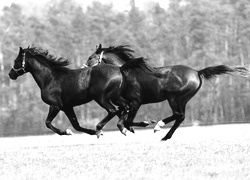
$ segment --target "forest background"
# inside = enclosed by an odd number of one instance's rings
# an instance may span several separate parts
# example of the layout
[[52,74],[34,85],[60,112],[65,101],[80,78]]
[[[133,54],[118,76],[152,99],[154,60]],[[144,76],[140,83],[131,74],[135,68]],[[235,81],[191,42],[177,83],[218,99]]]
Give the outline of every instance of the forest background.
[[[21,5],[13,4],[9,7],[4,7],[0,16],[0,136],[7,136],[51,133],[44,124],[49,108],[41,99],[40,90],[30,74],[19,77],[15,82],[9,79],[8,74],[18,53],[20,45],[25,48],[33,44],[47,50],[54,56],[68,58],[71,62],[70,68],[79,68],[95,50],[96,45],[100,43],[105,47],[113,45],[130,45],[135,51],[137,56],[142,56],[148,58],[148,62],[153,66],[160,66],[181,64],[190,66],[198,70],[210,66],[222,64],[233,66],[238,65],[248,65],[250,54],[250,0],[170,0],[168,9],[161,8],[159,4],[154,2],[148,3],[147,8],[141,10],[135,6],[135,1],[131,0],[129,10],[123,11],[116,11],[112,4],[103,4],[99,2],[94,2],[85,9],[73,0],[48,1],[39,11],[25,11]],[[199,123],[201,125],[210,125],[224,123],[250,123],[250,79],[235,76],[225,75],[209,81],[204,81],[200,90],[188,104],[186,111],[186,119],[182,125],[191,125]],[[93,102],[75,108],[78,119],[81,125],[93,128],[108,113]],[[137,122],[151,117],[157,121],[173,114],[172,113],[167,101],[160,103],[142,106],[136,117]],[[60,113],[52,123],[61,128],[72,128],[64,114]],[[113,118],[105,129],[116,129],[117,118]]]

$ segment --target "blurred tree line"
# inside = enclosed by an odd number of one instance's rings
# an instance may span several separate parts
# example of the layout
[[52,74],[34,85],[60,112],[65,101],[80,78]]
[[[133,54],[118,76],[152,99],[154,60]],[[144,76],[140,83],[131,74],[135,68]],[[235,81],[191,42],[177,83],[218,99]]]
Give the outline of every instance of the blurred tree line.
[[[198,70],[210,66],[221,64],[232,65],[249,65],[250,47],[250,0],[170,0],[168,9],[162,9],[158,3],[150,2],[145,10],[138,9],[135,5],[135,0],[130,0],[130,9],[123,12],[116,11],[111,4],[105,5],[94,1],[86,10],[72,0],[60,0],[47,3],[40,11],[29,13],[21,6],[16,4],[4,8],[0,17],[0,136],[11,135],[40,134],[51,132],[45,127],[44,122],[48,112],[48,106],[40,99],[40,90],[29,73],[21,77],[15,81],[9,80],[8,73],[18,52],[19,45],[25,48],[33,44],[48,50],[52,54],[70,59],[72,68],[80,67],[95,50],[95,46],[101,42],[104,48],[113,45],[129,44],[135,50],[137,56],[143,56],[149,59],[149,63],[154,66],[159,66],[181,64],[187,65]],[[184,125],[190,125],[198,120],[202,124],[235,123],[242,122],[249,122],[250,110],[250,90],[249,79],[235,76],[226,75],[207,82],[203,82],[203,86],[193,99],[188,103]],[[86,127],[94,127],[107,113],[94,102],[75,108],[80,124]],[[159,120],[171,115],[172,113],[167,101],[161,103],[145,105],[139,111],[135,120],[140,121],[149,117]],[[72,128],[65,116],[61,112],[52,123],[61,128]],[[105,128],[116,128],[117,118],[113,119]]]

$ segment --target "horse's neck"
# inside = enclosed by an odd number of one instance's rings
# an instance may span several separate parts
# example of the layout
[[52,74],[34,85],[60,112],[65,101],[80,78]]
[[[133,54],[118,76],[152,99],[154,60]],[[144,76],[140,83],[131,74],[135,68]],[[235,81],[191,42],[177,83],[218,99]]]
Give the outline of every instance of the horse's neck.
[[51,78],[52,70],[48,67],[39,62],[38,60],[34,59],[30,59],[29,62],[30,69],[30,73],[31,73],[34,79],[40,88],[41,89],[45,87],[48,81],[48,78]]

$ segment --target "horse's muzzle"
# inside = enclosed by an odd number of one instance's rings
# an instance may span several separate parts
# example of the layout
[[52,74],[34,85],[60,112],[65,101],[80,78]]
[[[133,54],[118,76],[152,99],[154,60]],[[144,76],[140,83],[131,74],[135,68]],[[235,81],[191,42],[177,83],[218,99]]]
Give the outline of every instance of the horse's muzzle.
[[15,80],[17,79],[18,75],[12,68],[9,73],[9,75],[10,79]]

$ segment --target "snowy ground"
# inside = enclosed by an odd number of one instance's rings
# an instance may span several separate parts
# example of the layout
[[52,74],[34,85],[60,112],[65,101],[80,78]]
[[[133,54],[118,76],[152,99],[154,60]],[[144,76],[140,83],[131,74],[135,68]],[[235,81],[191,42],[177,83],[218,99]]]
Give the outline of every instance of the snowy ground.
[[160,139],[167,133],[168,129],[164,129],[160,132],[154,134],[152,130],[136,130],[136,134],[128,133],[126,137],[117,131],[113,132],[104,132],[104,136],[98,139],[94,136],[90,136],[85,134],[77,134],[73,136],[60,136],[56,135],[44,136],[35,136],[8,138],[0,138],[0,179],[96,179],[108,180],[125,179],[193,179],[250,179],[250,124],[238,124],[234,125],[224,125],[201,127],[197,126],[193,127],[186,127],[177,129],[171,140],[162,143]]

